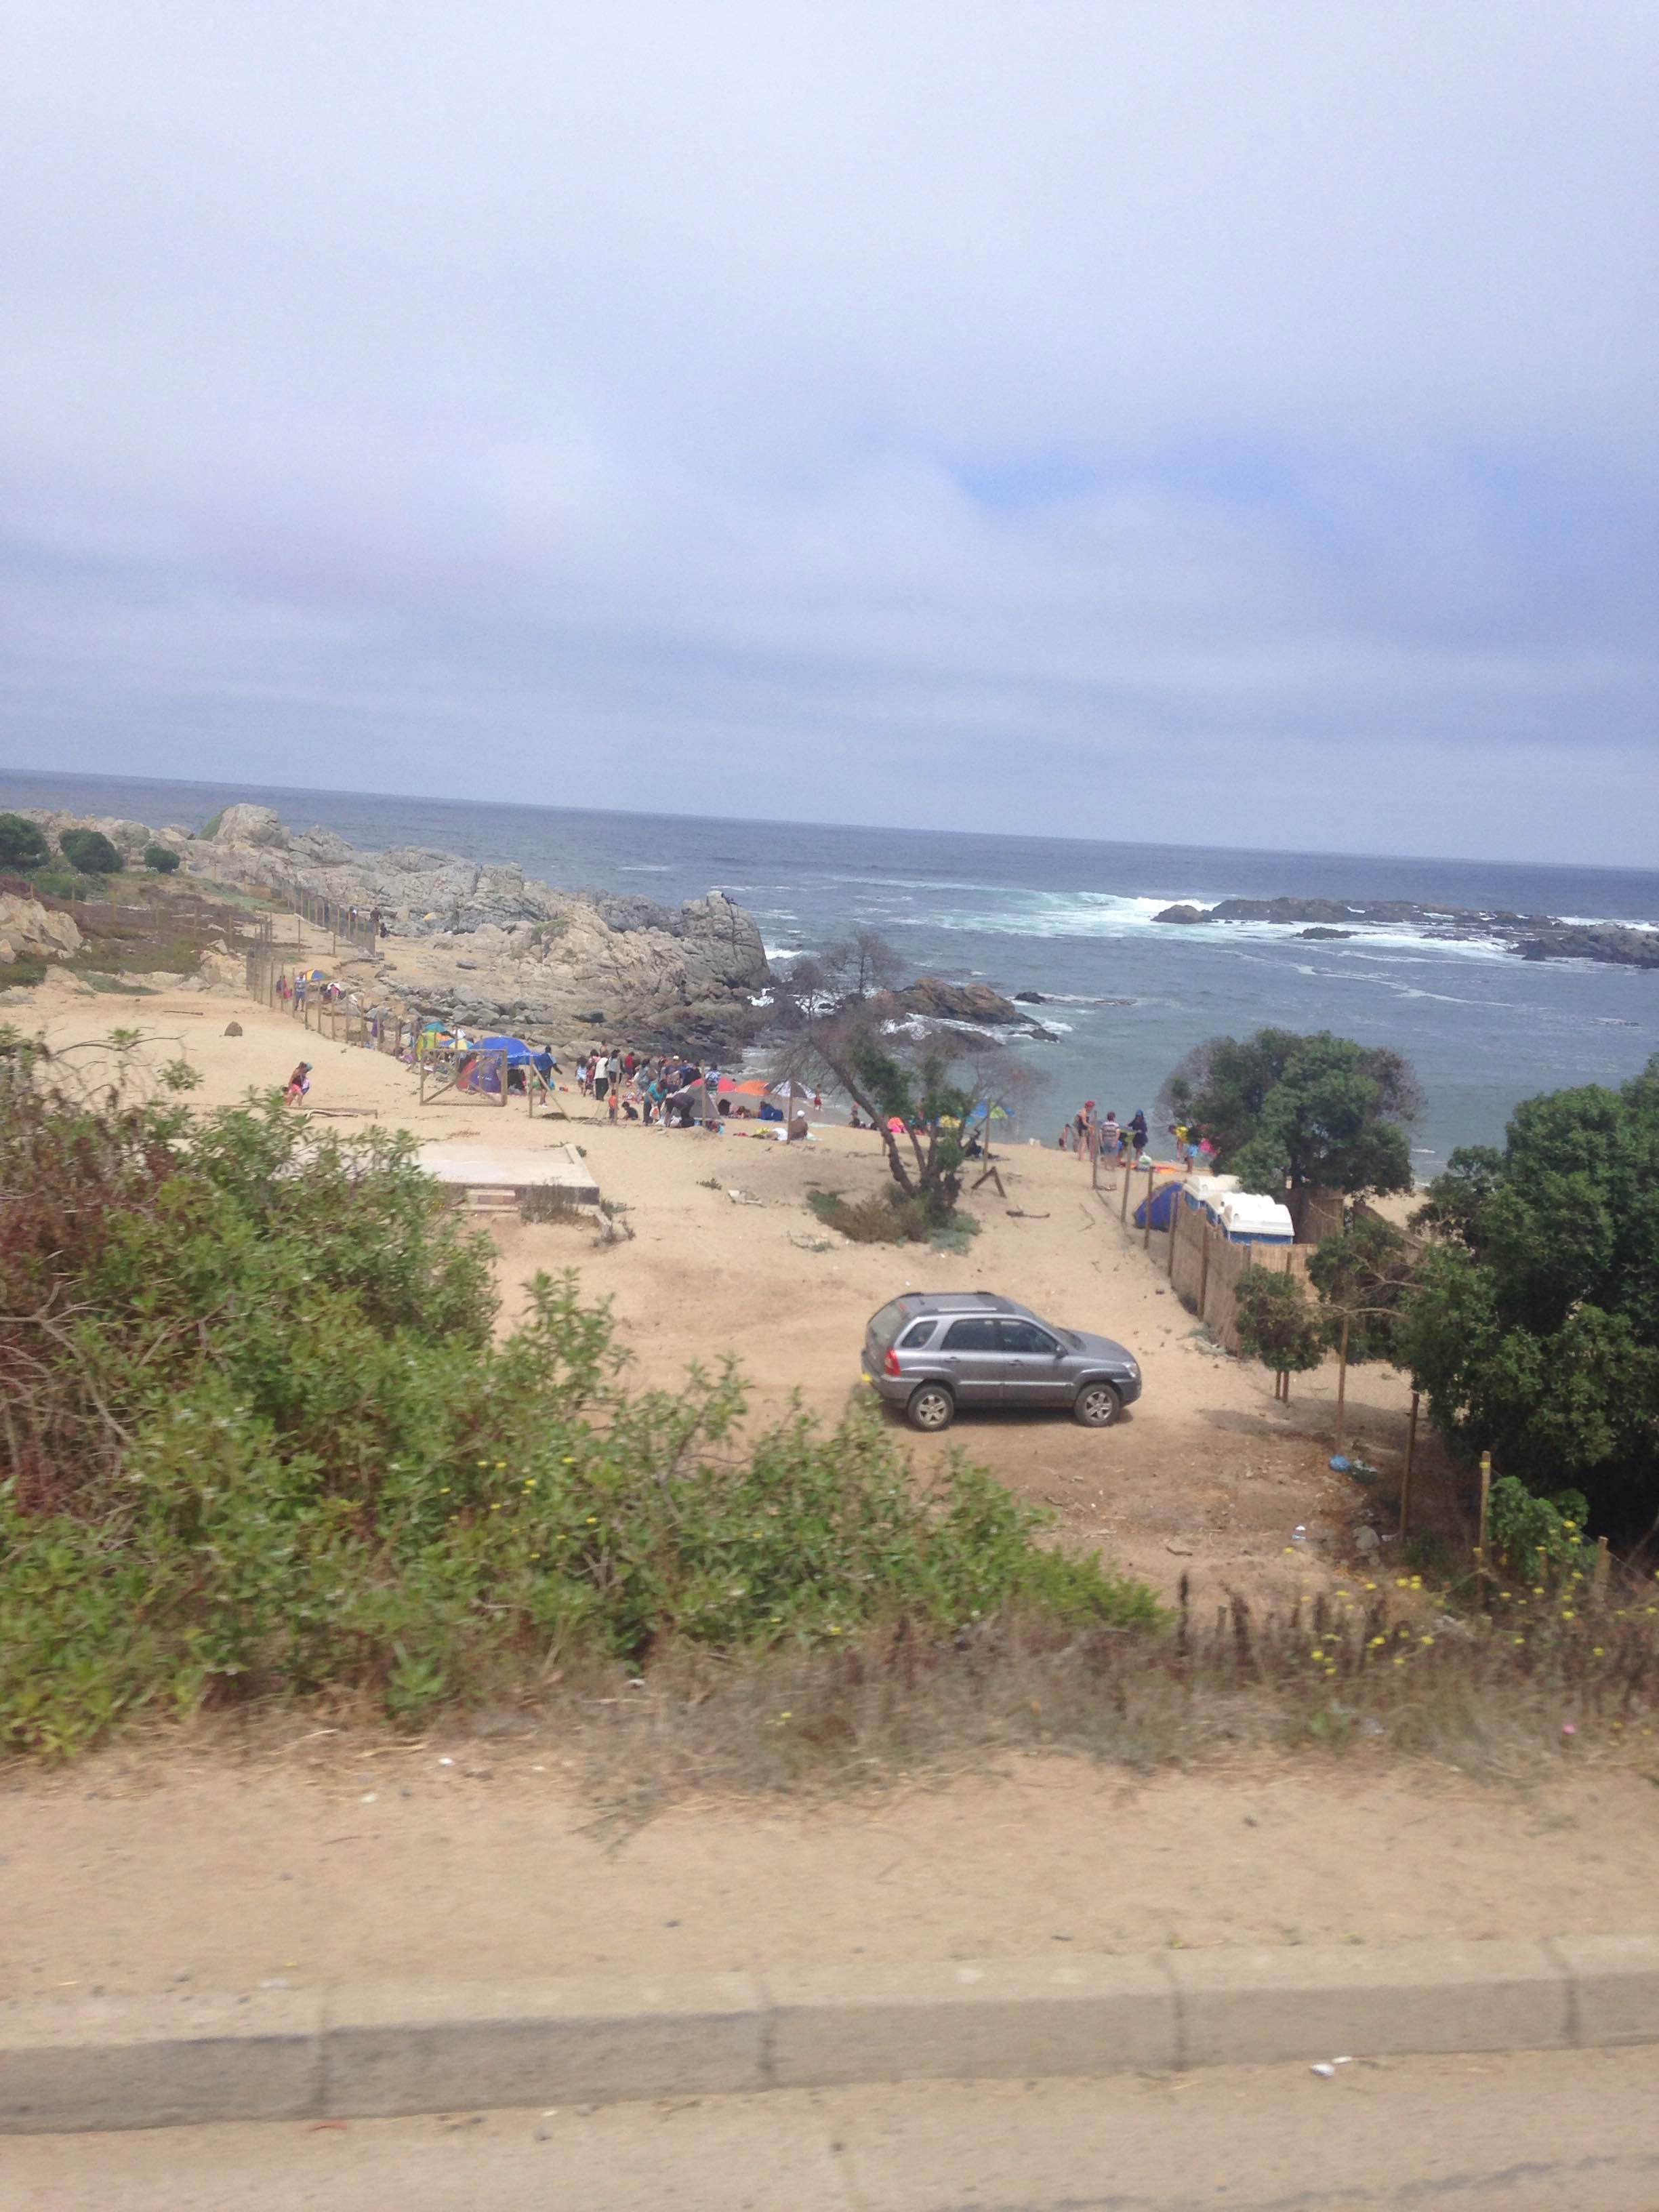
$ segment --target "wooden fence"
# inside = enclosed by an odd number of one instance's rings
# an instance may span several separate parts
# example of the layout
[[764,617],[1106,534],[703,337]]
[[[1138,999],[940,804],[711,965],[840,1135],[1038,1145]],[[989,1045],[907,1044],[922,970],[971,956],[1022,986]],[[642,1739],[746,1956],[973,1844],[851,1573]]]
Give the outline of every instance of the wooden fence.
[[1169,1231],[1133,1224],[1133,1212],[1167,1186],[1153,1172],[1133,1168],[1111,1170],[1103,1163],[1095,1171],[1095,1186],[1103,1203],[1117,1213],[1129,1237],[1139,1243],[1153,1264],[1162,1267],[1182,1304],[1204,1323],[1213,1338],[1233,1355],[1240,1350],[1237,1322],[1237,1285],[1252,1267],[1267,1267],[1305,1279],[1311,1246],[1234,1244],[1201,1207],[1189,1206],[1177,1184]]
[[277,961],[273,954],[261,950],[248,953],[246,985],[252,1000],[287,1014],[302,1027],[333,1040],[400,1058],[413,1052],[420,1021],[386,1006],[366,1008],[347,998],[336,999],[325,994],[324,986],[309,981],[305,972]]
[[1237,1322],[1237,1283],[1250,1269],[1262,1267],[1305,1279],[1310,1247],[1234,1244],[1201,1208],[1190,1207],[1178,1195],[1170,1231],[1164,1236],[1164,1260],[1172,1288],[1188,1310],[1195,1315],[1231,1354],[1240,1351]]

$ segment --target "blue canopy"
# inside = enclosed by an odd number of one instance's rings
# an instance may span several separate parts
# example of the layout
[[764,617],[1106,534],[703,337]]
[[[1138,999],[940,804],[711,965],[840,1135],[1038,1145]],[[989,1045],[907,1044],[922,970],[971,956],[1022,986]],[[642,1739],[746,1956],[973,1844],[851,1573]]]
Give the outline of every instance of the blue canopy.
[[537,1057],[532,1048],[520,1038],[501,1035],[495,1035],[477,1039],[471,1048],[476,1051],[506,1052],[508,1066],[521,1065]]
[[1147,1225],[1147,1208],[1151,1207],[1151,1226],[1165,1231],[1171,1229],[1182,1186],[1178,1181],[1172,1179],[1160,1184],[1135,1208],[1133,1218],[1135,1226],[1144,1228]]

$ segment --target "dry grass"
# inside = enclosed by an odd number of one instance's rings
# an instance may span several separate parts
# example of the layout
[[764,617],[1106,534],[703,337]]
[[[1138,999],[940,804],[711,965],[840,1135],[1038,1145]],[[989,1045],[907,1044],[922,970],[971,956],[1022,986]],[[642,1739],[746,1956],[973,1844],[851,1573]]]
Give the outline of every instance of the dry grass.
[[930,1641],[900,1624],[840,1650],[720,1662],[686,1655],[632,1680],[586,1686],[560,1733],[580,1744],[593,1792],[619,1814],[692,1792],[838,1791],[1030,1752],[1081,1756],[1143,1772],[1269,1750],[1428,1759],[1501,1780],[1524,1780],[1563,1760],[1652,1755],[1659,1651],[1647,1603],[1575,1607],[1531,1597],[1463,1620],[1394,1611],[1395,1595],[1363,1584],[1258,1620],[1241,1598],[1199,1623],[1186,1606],[1167,1637],[1104,1630],[1067,1635],[1043,1624],[1005,1621],[978,1633]]
[[[1077,1757],[1147,1775],[1168,1767],[1223,1766],[1291,1755],[1341,1763],[1425,1762],[1500,1784],[1522,1784],[1559,1775],[1565,1765],[1645,1764],[1659,1781],[1659,1615],[1644,1589],[1626,1589],[1598,1604],[1524,1592],[1464,1620],[1429,1613],[1407,1577],[1406,1589],[1364,1586],[1259,1617],[1239,1598],[1200,1621],[1184,1601],[1170,1632],[1060,1631],[1049,1623],[1006,1619],[953,1638],[932,1637],[899,1622],[829,1650],[781,1650],[732,1659],[682,1646],[636,1673],[599,1662],[569,1664],[551,1679],[544,1698],[503,1701],[477,1714],[431,1718],[426,1740],[462,1742],[471,1735],[559,1748],[575,1765],[601,1823],[629,1826],[682,1799],[838,1796],[996,1769],[1015,1756]],[[364,1696],[341,1696],[303,1710],[273,1704],[198,1718],[191,1738],[259,1751],[326,1723],[352,1745],[393,1740]]]

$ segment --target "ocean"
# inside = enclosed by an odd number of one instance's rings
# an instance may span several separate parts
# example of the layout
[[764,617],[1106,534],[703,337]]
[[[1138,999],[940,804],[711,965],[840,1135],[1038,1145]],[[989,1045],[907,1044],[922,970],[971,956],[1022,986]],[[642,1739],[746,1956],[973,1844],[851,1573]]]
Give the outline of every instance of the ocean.
[[751,910],[780,963],[864,923],[887,933],[914,971],[1044,995],[1034,1012],[1057,1039],[1016,1048],[1041,1080],[1023,1132],[1048,1139],[1085,1097],[1126,1115],[1154,1106],[1162,1079],[1191,1047],[1208,1036],[1273,1025],[1336,1033],[1401,1049],[1418,1069],[1426,1107],[1412,1138],[1419,1180],[1436,1172],[1455,1145],[1498,1142],[1514,1103],[1544,1089],[1627,1079],[1659,1050],[1659,974],[1576,963],[1532,963],[1487,943],[1443,943],[1401,932],[1368,930],[1344,942],[1307,944],[1267,924],[1181,927],[1151,921],[1164,904],[1285,893],[1534,912],[1659,927],[1659,872],[1332,855],[589,811],[348,793],[0,770],[0,806],[50,805],[194,827],[239,798],[270,804],[295,828],[319,822],[366,848],[412,843],[523,865],[527,872],[566,888],[642,892],[669,904],[720,887]]

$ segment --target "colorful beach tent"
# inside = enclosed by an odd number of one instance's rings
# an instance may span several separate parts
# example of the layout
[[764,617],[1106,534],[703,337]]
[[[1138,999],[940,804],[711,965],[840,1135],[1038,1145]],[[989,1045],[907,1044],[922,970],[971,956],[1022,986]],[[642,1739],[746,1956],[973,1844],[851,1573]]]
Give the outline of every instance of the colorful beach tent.
[[1170,1231],[1174,1222],[1176,1206],[1180,1200],[1182,1186],[1179,1181],[1172,1179],[1159,1183],[1135,1209],[1133,1218],[1135,1225],[1144,1229],[1147,1224],[1147,1210],[1150,1206],[1152,1227],[1162,1231]]

